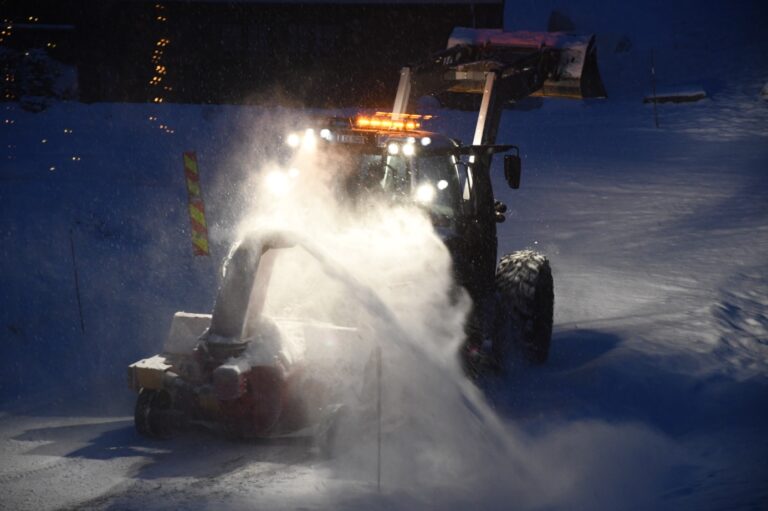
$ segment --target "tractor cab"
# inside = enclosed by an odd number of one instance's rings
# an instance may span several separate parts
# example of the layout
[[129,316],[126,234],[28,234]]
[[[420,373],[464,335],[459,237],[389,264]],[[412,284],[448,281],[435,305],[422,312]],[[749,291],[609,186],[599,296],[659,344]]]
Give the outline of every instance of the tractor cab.
[[513,149],[513,146],[463,146],[457,141],[442,134],[421,130],[421,120],[431,117],[405,114],[398,116],[388,113],[379,112],[372,116],[324,119],[316,123],[313,128],[288,134],[285,138],[286,144],[295,151],[311,151],[320,165],[331,166],[339,181],[336,185],[341,201],[363,206],[379,201],[395,204],[414,204],[424,209],[437,227],[448,227],[474,216],[480,211],[488,211],[493,202],[490,183],[483,187],[479,158],[486,154]]
[[[509,145],[463,145],[458,141],[441,134],[421,129],[421,122],[430,117],[410,114],[396,114],[379,112],[374,115],[362,115],[352,118],[333,118],[320,120],[310,128],[288,134],[284,138],[293,158],[305,160],[304,156],[332,169],[340,203],[363,209],[379,204],[398,205],[415,205],[426,213],[452,256],[455,278],[477,301],[492,288],[496,265],[496,223],[504,221],[504,205],[495,200],[489,170],[491,157],[494,153],[516,151],[517,147]],[[505,160],[505,170],[516,171],[519,183],[519,156],[510,153]]]

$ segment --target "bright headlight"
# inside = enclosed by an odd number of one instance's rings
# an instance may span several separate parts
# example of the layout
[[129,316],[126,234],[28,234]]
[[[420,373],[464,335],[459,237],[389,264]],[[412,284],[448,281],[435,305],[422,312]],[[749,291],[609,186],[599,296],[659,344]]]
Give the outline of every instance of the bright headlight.
[[402,146],[403,155],[407,156],[413,156],[415,152],[415,147],[412,143],[408,143]]
[[437,186],[438,190],[445,190],[448,186],[448,182],[445,180],[440,180],[437,182]]
[[265,182],[268,190],[275,195],[281,197],[286,196],[290,188],[290,179],[287,173],[277,170],[275,170],[268,173],[265,178]]
[[302,142],[302,148],[307,149],[313,149],[316,145],[316,139],[314,130],[310,129],[306,129]]
[[388,145],[388,152],[390,155],[394,155],[398,154],[399,150],[399,145],[393,142]]
[[290,147],[295,148],[299,146],[301,142],[301,138],[298,134],[294,133],[290,133],[286,138],[286,142]]
[[435,189],[430,183],[425,183],[418,186],[415,193],[415,200],[420,203],[429,203],[433,201],[435,196]]

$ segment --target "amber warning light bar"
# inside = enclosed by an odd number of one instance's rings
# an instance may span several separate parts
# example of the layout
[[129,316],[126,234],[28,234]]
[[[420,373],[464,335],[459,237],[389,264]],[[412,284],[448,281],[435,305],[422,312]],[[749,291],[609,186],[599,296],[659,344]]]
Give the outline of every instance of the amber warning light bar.
[[430,115],[406,114],[396,114],[384,112],[377,112],[373,115],[358,115],[354,120],[355,127],[364,129],[412,131],[418,129],[421,125],[421,121],[425,121],[434,117]]

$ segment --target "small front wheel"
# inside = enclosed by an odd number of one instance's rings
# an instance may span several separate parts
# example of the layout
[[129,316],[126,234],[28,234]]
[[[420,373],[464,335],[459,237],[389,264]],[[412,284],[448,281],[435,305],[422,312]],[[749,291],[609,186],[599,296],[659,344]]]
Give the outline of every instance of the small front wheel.
[[168,438],[172,435],[171,418],[172,413],[171,408],[172,400],[170,395],[167,391],[161,390],[155,390],[142,388],[139,393],[135,408],[134,420],[136,429],[139,434],[149,438],[160,439],[164,439]]

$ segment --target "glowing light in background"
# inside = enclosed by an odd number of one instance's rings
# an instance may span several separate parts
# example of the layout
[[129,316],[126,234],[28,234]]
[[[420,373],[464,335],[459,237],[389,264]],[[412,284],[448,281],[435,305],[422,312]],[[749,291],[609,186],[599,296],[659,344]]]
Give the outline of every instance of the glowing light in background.
[[393,142],[389,144],[387,149],[389,154],[391,155],[395,155],[399,153],[399,145]]
[[445,180],[439,180],[436,185],[438,190],[445,190],[448,186],[448,182]]
[[[170,43],[170,39],[165,36],[161,36],[155,43],[155,47],[151,56],[151,66],[153,74],[149,80],[148,85],[153,88],[153,95],[152,102],[158,104],[164,103],[166,98],[165,93],[174,90],[171,86],[162,83],[167,74],[167,67],[163,62],[164,50]],[[154,5],[155,13],[155,20],[162,28],[168,20],[166,13],[166,6],[162,4],[158,3]],[[167,134],[172,134],[176,132],[169,124],[161,124],[158,128]],[[151,116],[149,120],[153,121],[157,120],[157,117]]]
[[[6,62],[2,69],[3,79],[3,99],[12,101],[12,100],[16,99],[15,88],[15,66],[11,66],[10,62]],[[3,25],[0,31],[0,44],[12,36],[13,30],[13,24],[11,19],[3,19]]]
[[413,156],[415,153],[415,148],[414,144],[410,143],[406,143],[408,144],[403,145],[402,150],[404,155],[407,156]]

